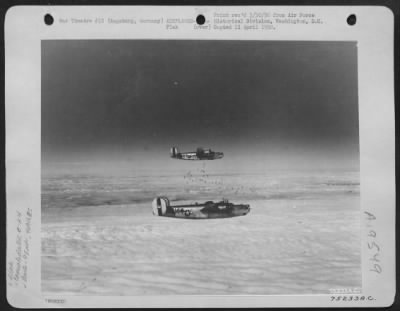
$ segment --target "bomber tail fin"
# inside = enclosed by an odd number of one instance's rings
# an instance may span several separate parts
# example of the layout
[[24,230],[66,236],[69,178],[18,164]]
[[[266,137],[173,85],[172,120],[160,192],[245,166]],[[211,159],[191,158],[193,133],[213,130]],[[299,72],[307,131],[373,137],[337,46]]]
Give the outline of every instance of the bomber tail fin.
[[171,157],[173,158],[177,158],[177,157],[179,153],[179,151],[177,147],[171,147],[170,152]]
[[152,203],[153,215],[164,216],[169,216],[172,214],[174,214],[174,210],[173,209],[170,205],[170,202],[168,198],[164,197],[158,197],[154,199]]

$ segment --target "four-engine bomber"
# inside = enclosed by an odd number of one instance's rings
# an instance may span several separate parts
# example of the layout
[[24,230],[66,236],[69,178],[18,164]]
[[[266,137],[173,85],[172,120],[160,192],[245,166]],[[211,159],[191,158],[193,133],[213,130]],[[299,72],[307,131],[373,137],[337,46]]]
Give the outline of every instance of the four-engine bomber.
[[183,160],[211,160],[220,159],[224,156],[223,152],[217,152],[213,151],[210,149],[204,149],[200,147],[199,146],[195,152],[179,152],[178,148],[176,147],[172,147],[170,153],[171,154],[171,158]]
[[164,197],[157,197],[152,201],[153,215],[159,216],[181,218],[198,219],[221,218],[227,218],[247,215],[250,211],[250,206],[247,204],[235,204],[231,203],[227,200],[223,200],[219,202],[208,201],[204,203],[199,203],[171,206],[168,198]]

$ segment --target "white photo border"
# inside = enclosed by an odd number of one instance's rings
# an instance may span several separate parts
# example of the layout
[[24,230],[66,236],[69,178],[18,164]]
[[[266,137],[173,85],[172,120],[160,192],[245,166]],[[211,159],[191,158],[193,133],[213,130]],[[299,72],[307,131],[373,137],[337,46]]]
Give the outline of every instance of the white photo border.
[[[18,308],[92,307],[263,307],[385,307],[394,303],[395,291],[395,143],[393,51],[394,47],[394,17],[391,10],[382,6],[170,6],[16,6],[7,11],[5,22],[6,182],[7,208],[7,269],[15,259],[15,254],[18,250],[18,230],[22,218],[31,217],[31,226],[22,239],[29,239],[29,253],[26,257],[28,279],[15,282],[7,270],[7,299],[10,304]],[[358,92],[359,104],[361,225],[362,235],[362,293],[314,295],[247,295],[117,296],[49,296],[41,294],[41,40],[66,40],[70,39],[175,39],[216,40],[354,41],[358,44]],[[273,31],[244,32],[231,30],[205,31],[186,24],[178,30],[171,31],[156,24],[129,24],[59,23],[59,19],[94,19],[100,17],[128,18],[132,17],[195,18],[199,13],[207,18],[216,12],[265,12],[309,12],[318,15],[324,23],[312,25],[281,24]],[[52,26],[45,25],[42,18],[48,13],[53,15],[55,22]],[[349,26],[345,21],[350,14],[357,15],[357,25]],[[356,300],[342,299],[351,296],[361,298]]]

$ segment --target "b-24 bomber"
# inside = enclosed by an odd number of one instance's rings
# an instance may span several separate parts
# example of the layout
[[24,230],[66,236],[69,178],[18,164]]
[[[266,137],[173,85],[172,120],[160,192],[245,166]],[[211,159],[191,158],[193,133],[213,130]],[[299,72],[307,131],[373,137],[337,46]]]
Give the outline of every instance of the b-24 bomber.
[[197,219],[223,218],[227,218],[247,215],[250,211],[250,205],[246,204],[236,204],[232,203],[227,200],[223,200],[219,202],[208,201],[204,203],[200,203],[177,205],[171,206],[168,198],[164,197],[156,197],[152,203],[153,215],[159,216],[180,218]]
[[214,160],[223,158],[224,155],[223,152],[216,152],[210,149],[204,149],[200,147],[197,148],[196,151],[192,152],[180,152],[178,148],[176,147],[171,147],[170,154],[171,154],[171,158],[183,160]]

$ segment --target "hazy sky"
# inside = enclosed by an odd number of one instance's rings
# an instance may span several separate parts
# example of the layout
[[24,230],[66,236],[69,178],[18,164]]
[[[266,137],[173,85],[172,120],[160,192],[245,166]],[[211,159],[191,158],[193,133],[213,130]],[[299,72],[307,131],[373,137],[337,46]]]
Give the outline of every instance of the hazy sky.
[[225,152],[224,162],[236,166],[246,159],[258,165],[282,166],[321,163],[327,166],[358,166],[357,46],[354,42],[176,41],[130,40],[58,40],[42,42],[42,149],[43,161],[93,161],[100,159],[131,161],[141,165],[153,161],[161,163],[169,157],[169,147],[173,145],[184,151],[193,151],[198,145]]

